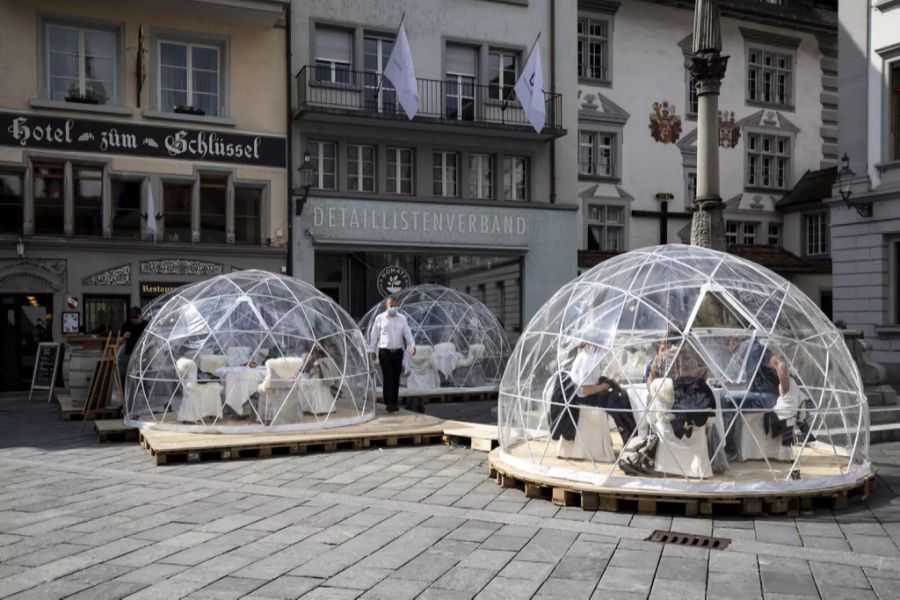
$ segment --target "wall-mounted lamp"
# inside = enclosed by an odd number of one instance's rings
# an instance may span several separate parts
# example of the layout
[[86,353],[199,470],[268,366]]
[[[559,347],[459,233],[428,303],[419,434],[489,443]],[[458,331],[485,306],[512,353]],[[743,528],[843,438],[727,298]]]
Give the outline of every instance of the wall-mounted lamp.
[[19,259],[25,258],[25,244],[24,239],[20,236],[17,240],[16,245],[16,249],[17,255]]
[[840,195],[842,199],[847,206],[855,209],[861,217],[872,217],[872,203],[867,201],[851,201],[852,192],[852,182],[856,174],[849,166],[849,158],[845,151],[841,160],[841,168],[837,174]]
[[298,199],[295,209],[296,209],[295,216],[301,216],[306,203],[310,187],[314,182],[317,175],[317,170],[311,163],[309,152],[305,150],[303,158],[303,162],[298,169],[300,176],[300,184],[301,194]]

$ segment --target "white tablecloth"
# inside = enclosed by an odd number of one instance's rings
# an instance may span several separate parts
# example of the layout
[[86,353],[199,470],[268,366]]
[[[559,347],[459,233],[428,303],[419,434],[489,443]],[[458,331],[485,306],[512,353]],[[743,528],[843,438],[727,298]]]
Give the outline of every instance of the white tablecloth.
[[225,405],[230,406],[237,414],[242,414],[244,405],[256,390],[259,383],[264,378],[266,371],[265,367],[254,367],[238,366],[236,367],[221,367],[215,370],[215,375],[224,381],[225,393]]

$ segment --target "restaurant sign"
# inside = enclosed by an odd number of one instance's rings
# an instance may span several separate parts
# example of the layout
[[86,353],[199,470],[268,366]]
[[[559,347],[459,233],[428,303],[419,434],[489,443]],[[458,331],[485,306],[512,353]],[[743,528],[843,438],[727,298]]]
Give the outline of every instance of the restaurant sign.
[[140,296],[144,298],[153,298],[172,291],[181,286],[185,283],[171,282],[153,282],[145,281],[140,283]]
[[0,112],[0,145],[28,148],[38,148],[175,159],[246,164],[271,167],[286,167],[286,137],[252,135],[204,130],[141,125],[129,123],[64,118],[30,114]]

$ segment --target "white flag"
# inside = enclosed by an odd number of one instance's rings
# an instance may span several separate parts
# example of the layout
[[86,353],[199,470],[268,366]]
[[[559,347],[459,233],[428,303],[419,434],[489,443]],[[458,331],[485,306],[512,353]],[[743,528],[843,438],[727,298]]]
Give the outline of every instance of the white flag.
[[413,119],[419,108],[419,97],[411,52],[407,38],[404,25],[402,21],[395,41],[393,49],[388,60],[387,66],[384,71],[384,76],[389,79],[396,91],[398,101],[404,109],[409,119]]
[[516,95],[525,113],[526,117],[539,134],[543,128],[545,123],[545,105],[543,79],[539,45],[536,41],[534,46],[515,86]]
[[147,233],[152,234],[154,241],[156,241],[157,231],[156,209],[153,197],[152,186],[148,184],[148,192],[146,220],[146,229]]

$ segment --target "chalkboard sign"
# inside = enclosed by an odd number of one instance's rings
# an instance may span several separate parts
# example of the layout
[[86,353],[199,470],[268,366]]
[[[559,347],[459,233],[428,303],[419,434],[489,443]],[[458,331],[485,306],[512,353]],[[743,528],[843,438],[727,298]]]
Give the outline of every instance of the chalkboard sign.
[[49,403],[52,399],[53,389],[55,384],[61,347],[61,343],[39,343],[29,398],[29,402],[35,390],[49,390],[48,399]]

